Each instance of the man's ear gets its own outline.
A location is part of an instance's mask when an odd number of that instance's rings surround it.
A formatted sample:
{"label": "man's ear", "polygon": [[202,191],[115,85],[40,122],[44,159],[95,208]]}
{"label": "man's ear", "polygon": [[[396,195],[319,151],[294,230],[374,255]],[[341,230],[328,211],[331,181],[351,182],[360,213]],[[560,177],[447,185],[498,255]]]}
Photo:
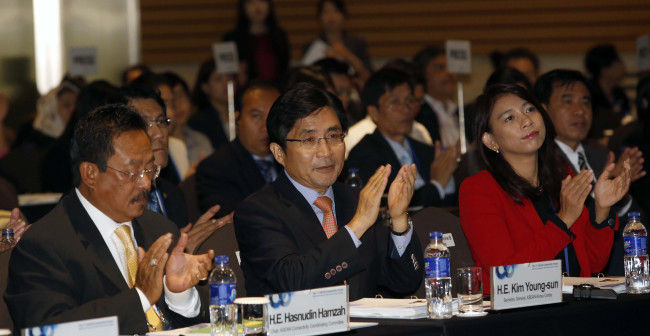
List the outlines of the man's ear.
{"label": "man's ear", "polygon": [[373,106],[371,105],[367,107],[367,113],[375,123],[378,117],[379,112],[376,106]]}
{"label": "man's ear", "polygon": [[548,114],[548,105],[544,103],[541,104],[544,110],[547,111]]}
{"label": "man's ear", "polygon": [[97,178],[100,172],[96,164],[89,162],[81,162],[79,169],[82,183],[83,183],[89,187],[87,188],[94,189],[97,182]]}
{"label": "man's ear", "polygon": [[492,134],[487,132],[484,132],[481,138],[481,139],[483,143],[488,149],[493,150],[494,150],[494,148],[498,146],[496,143]]}
{"label": "man's ear", "polygon": [[274,142],[270,144],[270,149],[274,157],[277,162],[284,166],[285,154],[285,152],[282,147],[278,144]]}

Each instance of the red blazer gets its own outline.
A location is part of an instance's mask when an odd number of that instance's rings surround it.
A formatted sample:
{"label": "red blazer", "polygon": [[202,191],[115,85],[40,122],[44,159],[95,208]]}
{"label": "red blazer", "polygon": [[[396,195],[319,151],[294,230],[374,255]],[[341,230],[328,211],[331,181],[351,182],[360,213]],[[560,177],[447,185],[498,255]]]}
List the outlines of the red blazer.
{"label": "red blazer", "polygon": [[618,217],[612,225],[598,229],[591,223],[589,213],[586,206],[579,218],[570,229],[576,236],[574,240],[564,231],[551,221],[543,223],[530,199],[523,199],[523,205],[515,202],[486,169],[466,179],[461,185],[459,199],[461,224],[477,267],[483,267],[484,292],[489,294],[489,268],[494,266],[552,260],[572,241],[580,266],[580,276],[589,276],[602,270],[608,261],[613,242],[614,231],[618,229]]}

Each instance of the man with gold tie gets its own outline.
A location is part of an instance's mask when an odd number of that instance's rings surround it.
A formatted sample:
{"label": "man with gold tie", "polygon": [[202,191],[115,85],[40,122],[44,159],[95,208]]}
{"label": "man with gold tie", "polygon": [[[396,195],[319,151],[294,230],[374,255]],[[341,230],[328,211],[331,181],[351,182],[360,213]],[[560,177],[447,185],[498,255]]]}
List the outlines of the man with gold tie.
{"label": "man with gold tie", "polygon": [[207,277],[213,253],[195,256],[183,253],[188,240],[187,235],[180,235],[177,227],[164,216],[145,210],[151,182],[161,170],[154,163],[153,153],[144,122],[136,112],[123,105],[107,105],[96,110],[80,121],[75,132],[72,145],[75,190],[65,197],[50,213],[34,224],[13,251],[9,268],[9,281],[5,296],[16,330],[26,327],[108,316],[118,315],[120,334],[143,334],[148,331],[190,325],[204,320],[205,313],[194,285]]}
{"label": "man with gold tie", "polygon": [[[413,194],[413,187],[416,176],[415,166],[393,167],[381,166],[359,195],[346,186],[336,182],[343,166],[345,149],[344,139],[347,128],[347,120],[340,100],[330,93],[319,89],[310,84],[298,84],[276,100],[269,113],[267,121],[271,150],[277,162],[286,168],[273,183],[267,185],[241,203],[235,211],[235,230],[241,253],[241,264],[245,277],[247,294],[251,296],[344,284],[350,285],[349,300],[373,296],[381,291],[405,295],[415,291],[422,280],[422,251],[406,209]],[[391,169],[400,169],[388,192],[388,210],[389,218],[378,220],[380,201],[387,184]]]}

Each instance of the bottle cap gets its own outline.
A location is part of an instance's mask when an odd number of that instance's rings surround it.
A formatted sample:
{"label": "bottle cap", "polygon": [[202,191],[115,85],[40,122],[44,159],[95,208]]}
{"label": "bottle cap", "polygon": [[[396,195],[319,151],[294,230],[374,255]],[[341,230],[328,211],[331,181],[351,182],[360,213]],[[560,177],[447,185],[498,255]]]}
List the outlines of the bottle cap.
{"label": "bottle cap", "polygon": [[215,264],[229,264],[229,257],[226,255],[217,255],[214,260]]}
{"label": "bottle cap", "polygon": [[634,218],[639,219],[640,217],[640,212],[628,212],[628,219],[632,219]]}
{"label": "bottle cap", "polygon": [[358,174],[359,170],[358,168],[349,168],[348,171],[349,174]]}
{"label": "bottle cap", "polygon": [[442,239],[443,234],[441,233],[443,232],[435,231],[431,231],[429,235],[430,239]]}

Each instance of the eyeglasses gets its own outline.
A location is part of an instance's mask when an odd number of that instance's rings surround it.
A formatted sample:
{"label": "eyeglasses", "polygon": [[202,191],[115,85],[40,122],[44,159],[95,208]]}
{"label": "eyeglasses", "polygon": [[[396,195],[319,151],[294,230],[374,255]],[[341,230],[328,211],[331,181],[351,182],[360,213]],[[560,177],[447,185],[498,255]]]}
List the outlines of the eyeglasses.
{"label": "eyeglasses", "polygon": [[131,183],[134,183],[140,179],[147,178],[152,181],[158,177],[162,168],[156,164],[153,169],[144,169],[139,173],[128,172],[113,168],[114,167],[106,166],[105,167],[123,174],[128,176]]}
{"label": "eyeglasses", "polygon": [[403,106],[407,108],[408,109],[411,105],[415,103],[416,101],[414,98],[410,97],[403,100],[405,101],[401,101],[398,99],[393,99],[388,102],[388,109],[394,110],[398,109]]}
{"label": "eyeglasses", "polygon": [[312,150],[317,148],[320,143],[321,139],[324,139],[327,144],[331,147],[335,147],[343,144],[345,136],[345,133],[333,133],[320,138],[312,137],[308,137],[304,139],[286,139],[286,141],[291,142],[300,142],[303,148]]}
{"label": "eyeglasses", "polygon": [[152,128],[154,124],[158,126],[158,128],[162,129],[166,129],[171,123],[172,120],[169,118],[160,118],[153,121],[144,120],[147,125],[147,129]]}

